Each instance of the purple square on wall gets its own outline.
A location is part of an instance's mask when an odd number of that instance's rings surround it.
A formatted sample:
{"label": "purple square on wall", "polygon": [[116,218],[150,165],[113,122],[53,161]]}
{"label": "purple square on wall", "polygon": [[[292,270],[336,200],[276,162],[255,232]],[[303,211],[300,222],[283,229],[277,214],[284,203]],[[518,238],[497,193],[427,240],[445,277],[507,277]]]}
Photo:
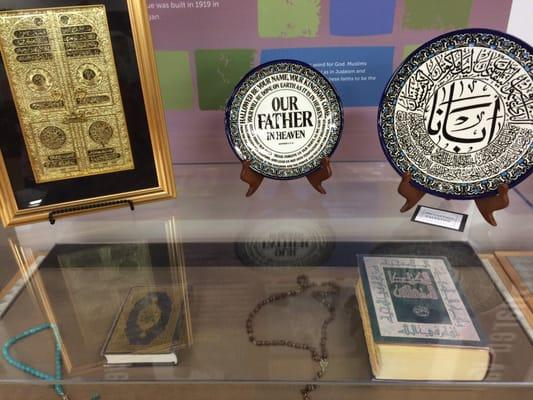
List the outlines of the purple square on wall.
{"label": "purple square on wall", "polygon": [[394,20],[396,0],[375,0],[371,1],[365,0],[330,0],[330,30],[332,35],[343,36],[359,36],[388,34],[392,33]]}

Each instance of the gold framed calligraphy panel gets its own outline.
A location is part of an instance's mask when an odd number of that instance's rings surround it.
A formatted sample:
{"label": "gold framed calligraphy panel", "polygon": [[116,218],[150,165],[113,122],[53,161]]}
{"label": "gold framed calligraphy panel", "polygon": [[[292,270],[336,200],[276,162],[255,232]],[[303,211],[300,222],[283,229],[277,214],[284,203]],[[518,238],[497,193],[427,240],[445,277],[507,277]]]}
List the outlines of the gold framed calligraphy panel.
{"label": "gold framed calligraphy panel", "polygon": [[134,168],[126,123],[107,22],[105,6],[89,6],[0,12],[0,47],[15,100],[36,183],[124,170]]}
{"label": "gold framed calligraphy panel", "polygon": [[145,1],[141,0],[104,0],[76,1],[58,0],[48,1],[45,9],[39,0],[7,0],[0,14],[0,47],[2,58],[0,77],[1,129],[6,132],[0,140],[1,220],[6,225],[29,222],[45,218],[54,210],[117,200],[146,201],[175,196],[174,182]]}

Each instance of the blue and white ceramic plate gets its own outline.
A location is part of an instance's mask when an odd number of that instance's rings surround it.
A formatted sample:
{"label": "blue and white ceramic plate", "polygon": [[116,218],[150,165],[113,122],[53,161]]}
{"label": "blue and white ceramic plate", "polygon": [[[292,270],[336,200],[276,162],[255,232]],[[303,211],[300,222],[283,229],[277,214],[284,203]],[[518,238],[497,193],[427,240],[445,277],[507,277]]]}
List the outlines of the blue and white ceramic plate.
{"label": "blue and white ceramic plate", "polygon": [[339,141],[343,126],[343,112],[340,100],[333,86],[319,71],[304,63],[291,60],[279,60],[258,66],[246,75],[237,86],[226,106],[226,132],[230,145],[240,160],[249,160],[251,169],[264,176],[275,179],[292,179],[305,176],[319,168],[322,158],[331,156]]}
{"label": "blue and white ceramic plate", "polygon": [[382,147],[392,165],[402,175],[411,171],[414,185],[425,191],[447,198],[477,198],[494,194],[502,183],[514,186],[530,174],[533,163],[533,49],[521,40],[496,31],[477,29],[456,31],[437,37],[414,51],[397,70],[386,87],[381,102],[378,117],[378,126]]}

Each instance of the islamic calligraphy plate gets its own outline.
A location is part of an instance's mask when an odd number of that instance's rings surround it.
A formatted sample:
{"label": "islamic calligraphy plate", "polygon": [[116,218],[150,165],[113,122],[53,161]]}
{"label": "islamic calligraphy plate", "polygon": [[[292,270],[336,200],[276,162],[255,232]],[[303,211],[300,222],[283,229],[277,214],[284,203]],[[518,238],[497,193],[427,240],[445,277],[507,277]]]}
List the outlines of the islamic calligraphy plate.
{"label": "islamic calligraphy plate", "polygon": [[478,198],[496,193],[498,186],[504,183],[514,186],[530,174],[533,163],[533,49],[522,41],[506,34],[489,30],[476,29],[456,31],[437,37],[414,51],[397,70],[384,91],[378,115],[378,126],[382,147],[392,165],[402,175],[410,171],[413,184],[423,190],[447,198]]}
{"label": "islamic calligraphy plate", "polygon": [[230,145],[240,160],[249,160],[251,169],[264,176],[275,179],[294,179],[307,175],[319,168],[322,158],[331,156],[339,141],[343,126],[343,109],[339,98],[333,86],[321,73],[308,65],[297,61],[287,60],[279,60],[260,65],[246,75],[237,86],[226,106],[226,132]]}

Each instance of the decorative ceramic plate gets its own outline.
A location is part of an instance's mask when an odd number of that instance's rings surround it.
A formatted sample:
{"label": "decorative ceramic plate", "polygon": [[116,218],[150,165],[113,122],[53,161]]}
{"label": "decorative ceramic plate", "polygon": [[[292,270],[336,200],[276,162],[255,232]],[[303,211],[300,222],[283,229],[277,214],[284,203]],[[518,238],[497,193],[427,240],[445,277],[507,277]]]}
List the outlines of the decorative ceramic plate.
{"label": "decorative ceramic plate", "polygon": [[378,118],[378,125],[382,146],[390,162],[401,175],[411,171],[413,184],[423,190],[447,198],[476,198],[494,194],[501,183],[515,185],[529,175],[533,162],[533,48],[518,39],[496,31],[476,29],[457,31],[437,37],[414,51],[396,71],[385,90],[381,101]]}
{"label": "decorative ceramic plate", "polygon": [[260,65],[246,75],[237,86],[226,107],[226,133],[231,146],[240,160],[249,160],[251,169],[266,177],[277,179],[292,179],[304,176],[319,168],[321,160],[334,152],[340,138],[343,126],[343,114],[341,102],[334,88],[322,74],[307,64],[290,60],[281,60]]}

